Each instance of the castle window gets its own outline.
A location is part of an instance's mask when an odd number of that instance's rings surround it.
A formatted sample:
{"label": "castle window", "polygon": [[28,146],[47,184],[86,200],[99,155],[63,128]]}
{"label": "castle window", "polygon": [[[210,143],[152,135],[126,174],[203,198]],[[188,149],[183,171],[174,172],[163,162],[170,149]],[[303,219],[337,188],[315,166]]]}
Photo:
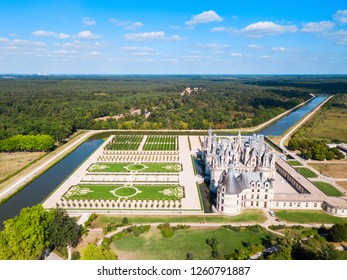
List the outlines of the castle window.
{"label": "castle window", "polygon": [[221,211],[223,212],[224,211],[224,207],[221,207]]}
{"label": "castle window", "polygon": [[252,192],[254,192],[254,189],[252,189]]}
{"label": "castle window", "polygon": [[292,207],[292,202],[290,202],[289,205],[289,207]]}
{"label": "castle window", "polygon": [[268,195],[265,195],[265,199],[269,198],[268,197]]}
{"label": "castle window", "polygon": [[317,203],[314,203],[314,207],[317,207]]}
{"label": "castle window", "polygon": [[256,206],[259,206],[259,202],[256,202]]}
{"label": "castle window", "polygon": [[276,206],[278,207],[279,206],[279,202],[276,202]]}
{"label": "castle window", "polygon": [[300,207],[300,202],[298,202],[297,205],[297,207]]}
{"label": "castle window", "polygon": [[309,203],[306,203],[306,207],[308,207]]}
{"label": "castle window", "polygon": [[224,204],[224,199],[223,200],[222,198],[221,203]]}
{"label": "castle window", "polygon": [[224,197],[224,193],[222,193],[222,197]]}
{"label": "castle window", "polygon": [[258,200],[260,195],[258,193],[257,198]]}
{"label": "castle window", "polygon": [[253,200],[251,203],[251,206],[253,206]]}
{"label": "castle window", "polygon": [[257,192],[260,192],[260,189],[258,189]]}
{"label": "castle window", "polygon": [[286,202],[284,202],[283,206],[286,207]]}
{"label": "castle window", "polygon": [[254,199],[254,196],[253,193],[251,199]]}
{"label": "castle window", "polygon": [[268,192],[268,189],[265,189],[265,192]]}

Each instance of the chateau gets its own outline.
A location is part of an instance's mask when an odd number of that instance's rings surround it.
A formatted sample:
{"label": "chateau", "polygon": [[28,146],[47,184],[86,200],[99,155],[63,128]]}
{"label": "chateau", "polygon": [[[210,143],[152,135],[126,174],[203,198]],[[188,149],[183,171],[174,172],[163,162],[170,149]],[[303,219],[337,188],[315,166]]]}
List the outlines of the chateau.
{"label": "chateau", "polygon": [[[265,142],[263,135],[256,135],[244,137],[240,135],[233,137],[225,137],[213,135],[211,128],[202,143],[202,159],[205,165],[205,175],[210,177],[210,191],[217,194],[216,204],[212,206],[214,212],[227,215],[237,215],[243,210],[249,208],[256,208],[306,210],[323,210],[333,215],[347,217],[347,200],[344,198],[334,197],[330,197],[322,192],[310,181],[300,174],[283,159],[275,154]],[[283,188],[284,184],[288,187]]]}
{"label": "chateau", "polygon": [[208,133],[208,137],[205,137],[203,144],[203,152],[202,156],[205,163],[205,173],[210,175],[210,190],[217,193],[217,202],[214,211],[225,214],[237,214],[245,208],[268,208],[274,196],[275,178],[275,155],[264,141],[263,135],[254,135],[250,137],[241,137],[240,132],[238,136],[232,139],[228,138],[222,138],[212,134],[211,128]]}

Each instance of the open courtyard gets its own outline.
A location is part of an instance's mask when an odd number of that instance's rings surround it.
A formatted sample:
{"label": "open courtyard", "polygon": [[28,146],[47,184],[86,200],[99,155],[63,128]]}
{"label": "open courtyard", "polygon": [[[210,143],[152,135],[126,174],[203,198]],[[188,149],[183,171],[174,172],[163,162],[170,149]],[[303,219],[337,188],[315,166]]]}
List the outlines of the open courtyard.
{"label": "open courtyard", "polygon": [[203,213],[203,209],[197,183],[201,182],[202,178],[195,175],[191,159],[201,147],[201,141],[200,136],[154,135],[115,135],[110,137],[49,196],[43,204],[47,208],[61,207],[70,210],[86,210],[91,209],[101,212],[105,211],[113,213],[128,211],[156,212],[161,211],[168,213],[180,213],[185,210],[191,213]]}

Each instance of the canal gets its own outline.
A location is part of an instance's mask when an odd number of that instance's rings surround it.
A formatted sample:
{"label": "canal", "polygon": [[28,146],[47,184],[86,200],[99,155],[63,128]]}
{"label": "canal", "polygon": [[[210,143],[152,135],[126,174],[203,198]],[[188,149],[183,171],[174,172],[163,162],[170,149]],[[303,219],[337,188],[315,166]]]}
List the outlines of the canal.
{"label": "canal", "polygon": [[[54,190],[85,160],[102,144],[103,140],[97,139],[92,140],[88,140],[82,144],[66,157],[52,167],[38,178],[29,184],[21,191],[16,194],[11,198],[0,206],[0,231],[3,227],[2,222],[18,214],[22,208],[29,207],[41,202]],[[271,135],[280,135],[288,129],[327,98],[328,97],[316,97],[303,106],[293,111],[289,114],[259,131],[258,134]]]}

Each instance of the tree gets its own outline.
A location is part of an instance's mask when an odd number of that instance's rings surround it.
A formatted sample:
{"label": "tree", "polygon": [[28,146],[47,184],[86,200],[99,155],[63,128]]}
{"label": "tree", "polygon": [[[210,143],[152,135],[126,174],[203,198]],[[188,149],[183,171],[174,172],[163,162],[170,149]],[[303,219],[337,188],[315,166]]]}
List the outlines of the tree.
{"label": "tree", "polygon": [[54,246],[60,247],[69,245],[75,247],[76,247],[81,236],[81,231],[80,227],[73,218],[69,217],[66,211],[62,209],[57,208],[52,211],[54,217],[47,230],[48,232],[48,239],[51,245],[56,245]]}
{"label": "tree", "polygon": [[344,224],[334,224],[331,228],[329,234],[332,241],[336,242],[347,241],[347,223],[342,223]]}
{"label": "tree", "polygon": [[39,258],[45,248],[49,245],[47,229],[53,218],[52,213],[46,211],[41,204],[39,204],[30,208],[23,208],[18,216],[15,217],[4,222],[4,229],[0,236],[1,243],[0,252],[0,259],[19,260],[34,260]]}
{"label": "tree", "polygon": [[186,260],[193,260],[194,258],[193,253],[190,253],[190,252],[186,254]]}
{"label": "tree", "polygon": [[83,260],[116,260],[117,258],[116,254],[108,249],[105,249],[93,243],[89,243],[83,250],[82,248],[80,259]]}

